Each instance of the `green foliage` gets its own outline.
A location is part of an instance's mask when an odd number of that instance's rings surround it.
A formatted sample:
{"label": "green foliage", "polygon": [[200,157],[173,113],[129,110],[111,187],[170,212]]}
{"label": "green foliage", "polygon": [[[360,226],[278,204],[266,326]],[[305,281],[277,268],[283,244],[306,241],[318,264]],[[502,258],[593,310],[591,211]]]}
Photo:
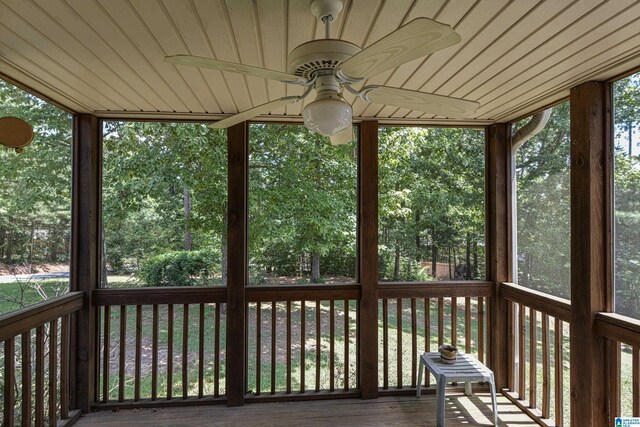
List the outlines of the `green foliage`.
{"label": "green foliage", "polygon": [[[569,153],[570,147],[569,102],[554,107],[549,121],[542,131],[519,147],[515,155],[516,171],[518,284],[565,298],[570,298],[570,176]],[[519,128],[525,121],[515,124],[514,128]]]}
{"label": "green foliage", "polygon": [[[309,275],[312,265],[314,253],[319,254],[321,273],[324,277],[343,275],[353,277],[355,270],[356,220],[356,188],[357,168],[354,144],[332,146],[328,139],[312,132],[301,126],[265,125],[252,125],[250,129],[249,191],[250,283],[257,284],[264,281],[265,275],[278,276]],[[321,278],[313,278],[317,283]]]}
{"label": "green foliage", "polygon": [[640,133],[640,73],[618,81],[614,85],[615,148],[614,157],[614,216],[615,298],[615,309],[618,313],[640,319],[640,171],[639,142],[633,139],[634,134]]}
{"label": "green foliage", "polygon": [[204,250],[198,251],[180,251],[170,252],[150,257],[143,262],[139,272],[139,276],[146,286],[193,286],[199,284],[212,284],[212,274],[214,270],[214,264],[215,257],[212,251]]}
{"label": "green foliage", "polygon": [[[227,172],[226,135],[223,131],[211,129],[201,124],[134,122],[105,122],[103,174],[103,220],[107,271],[116,273],[136,271],[145,259],[171,251],[185,249],[187,236],[191,236],[191,250],[204,249],[221,251],[225,243],[226,190]],[[185,200],[187,193],[189,197],[187,205]]]}
{"label": "green foliage", "polygon": [[403,128],[385,127],[380,130],[379,147],[379,267],[381,280],[421,281],[432,280],[434,275],[428,272],[433,262],[443,262],[451,266],[452,277],[484,279],[484,131],[474,129],[434,128]]}
{"label": "green foliage", "polygon": [[67,262],[69,258],[71,181],[71,148],[72,130],[71,115],[11,85],[0,80],[0,116],[12,116],[22,118],[34,127],[35,140],[19,154],[0,145],[0,261],[8,264],[44,262]]}

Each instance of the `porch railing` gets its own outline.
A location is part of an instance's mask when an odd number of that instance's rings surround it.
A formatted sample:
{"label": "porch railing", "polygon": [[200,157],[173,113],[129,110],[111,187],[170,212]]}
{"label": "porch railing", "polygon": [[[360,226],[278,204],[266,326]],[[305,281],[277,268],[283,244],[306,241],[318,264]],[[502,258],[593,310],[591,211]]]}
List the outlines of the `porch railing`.
{"label": "porch railing", "polygon": [[611,400],[610,405],[613,415],[627,417],[640,417],[640,321],[624,316],[612,313],[597,313],[595,320],[595,331],[608,341],[609,352],[612,356],[609,361],[610,383],[608,387],[608,394]]}
{"label": "porch railing", "polygon": [[[474,354],[479,360],[484,361],[487,354],[486,335],[488,328],[487,304],[495,290],[491,282],[475,281],[430,283],[381,283],[378,288],[379,302],[379,311],[378,315],[380,335],[379,362],[379,386],[382,394],[396,394],[402,391],[413,392],[417,386],[416,379],[418,356],[421,352],[437,351],[438,346],[444,344],[454,344],[462,351]],[[425,377],[425,387],[431,386],[430,375]]]}
{"label": "porch railing", "polygon": [[247,400],[315,399],[320,398],[357,396],[357,342],[359,285],[327,285],[308,286],[266,287],[247,287],[247,322],[248,328],[247,351]]}
{"label": "porch railing", "polygon": [[226,290],[222,288],[180,288],[101,289],[94,291],[94,304],[98,306],[97,312],[99,333],[97,337],[95,399],[97,407],[156,406],[169,406],[199,403],[222,403],[225,390]]}
{"label": "porch railing", "polygon": [[56,426],[71,422],[79,415],[79,411],[70,411],[70,385],[72,381],[72,375],[70,363],[71,337],[71,316],[83,307],[83,294],[79,292],[72,292],[0,317],[0,339],[3,343],[4,350],[0,358],[0,362],[3,366],[2,379],[2,425],[9,427],[17,424],[26,425],[45,425]]}
{"label": "porch railing", "polygon": [[569,425],[570,416],[569,393],[569,328],[571,317],[571,308],[570,301],[555,297],[510,283],[502,283],[499,289],[500,295],[510,302],[510,323],[511,331],[509,335],[510,391],[505,393],[514,403],[542,425]]}

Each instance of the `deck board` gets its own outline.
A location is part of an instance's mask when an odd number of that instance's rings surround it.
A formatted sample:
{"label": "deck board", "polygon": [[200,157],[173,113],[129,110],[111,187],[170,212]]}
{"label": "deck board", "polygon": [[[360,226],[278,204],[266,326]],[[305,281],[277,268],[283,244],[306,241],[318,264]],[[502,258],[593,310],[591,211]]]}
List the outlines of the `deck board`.
{"label": "deck board", "polygon": [[[412,396],[387,397],[371,400],[350,399],[338,400],[274,403],[254,403],[232,408],[218,405],[182,408],[147,409],[97,412],[83,416],[76,425],[85,427],[90,426],[197,426],[201,425],[214,426],[326,426],[435,426],[436,416],[436,405],[435,395],[425,395],[419,399]],[[492,413],[490,408],[491,402],[489,393],[479,393],[470,398],[462,394],[453,392],[447,395],[446,408],[446,426],[484,426],[491,425]],[[538,425],[502,396],[498,396],[498,407],[501,426],[535,426]]]}

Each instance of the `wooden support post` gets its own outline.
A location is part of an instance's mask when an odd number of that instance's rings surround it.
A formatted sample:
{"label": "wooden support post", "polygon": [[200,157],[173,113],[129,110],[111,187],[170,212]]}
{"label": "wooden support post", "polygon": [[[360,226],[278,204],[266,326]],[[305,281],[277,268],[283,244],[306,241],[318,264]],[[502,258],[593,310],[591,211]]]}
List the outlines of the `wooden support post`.
{"label": "wooden support post", "polygon": [[572,89],[570,97],[571,147],[571,290],[572,308],[570,360],[572,373],[570,377],[571,425],[588,426],[609,425],[608,403],[607,390],[607,361],[605,340],[594,333],[593,323],[594,313],[607,310],[610,278],[606,274],[609,268],[607,243],[610,224],[606,220],[606,201],[609,196],[607,185],[611,162],[610,156],[611,134],[611,93],[610,84],[605,82],[588,82]]}
{"label": "wooden support post", "polygon": [[94,392],[96,379],[96,334],[97,330],[95,310],[92,304],[92,291],[97,288],[100,278],[101,242],[101,138],[100,122],[94,115],[81,114],[74,116],[73,129],[73,167],[72,190],[72,222],[70,291],[84,291],[83,308],[75,315],[74,334],[70,352],[72,363],[70,386],[72,407],[86,412],[90,410],[97,397]]}
{"label": "wooden support post", "polygon": [[378,397],[378,299],[377,295],[378,269],[378,127],[377,121],[366,121],[361,124],[359,135],[359,227],[359,279],[361,286],[361,295],[358,331],[359,335],[359,383],[362,399],[372,399]]}
{"label": "wooden support post", "polygon": [[228,128],[228,244],[227,310],[226,371],[226,393],[228,406],[244,406],[246,364],[245,356],[246,326],[245,286],[247,278],[247,205],[248,171],[248,123],[244,122]]}
{"label": "wooden support post", "polygon": [[486,160],[486,200],[487,231],[486,235],[487,249],[487,279],[494,282],[496,288],[495,297],[491,300],[489,337],[490,349],[488,362],[490,367],[494,372],[497,391],[507,387],[510,382],[509,377],[514,374],[509,371],[509,345],[510,341],[509,308],[508,301],[501,297],[499,289],[501,283],[512,279],[511,255],[512,251],[511,238],[511,149],[510,126],[502,123],[489,126],[487,133]]}

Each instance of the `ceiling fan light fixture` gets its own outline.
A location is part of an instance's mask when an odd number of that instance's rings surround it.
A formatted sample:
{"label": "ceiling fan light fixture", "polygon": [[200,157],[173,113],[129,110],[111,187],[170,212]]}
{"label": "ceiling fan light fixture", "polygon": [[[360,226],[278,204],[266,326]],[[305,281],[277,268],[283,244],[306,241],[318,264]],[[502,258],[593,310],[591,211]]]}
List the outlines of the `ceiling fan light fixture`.
{"label": "ceiling fan light fixture", "polygon": [[305,107],[303,111],[303,117],[305,126],[309,129],[325,136],[332,136],[352,125],[352,107],[346,102],[342,100],[333,98],[321,99],[312,102]]}

